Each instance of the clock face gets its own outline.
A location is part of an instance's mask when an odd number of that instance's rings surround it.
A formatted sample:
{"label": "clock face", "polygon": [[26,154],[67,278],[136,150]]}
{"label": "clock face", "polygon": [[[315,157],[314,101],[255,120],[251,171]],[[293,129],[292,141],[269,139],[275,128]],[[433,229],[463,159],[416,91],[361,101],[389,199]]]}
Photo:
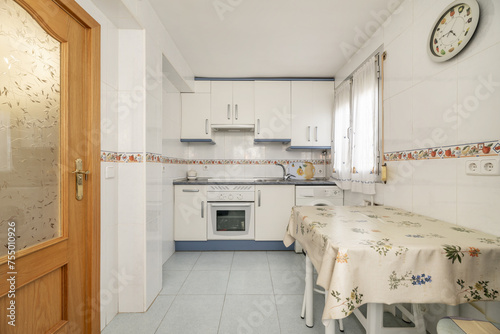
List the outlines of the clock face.
{"label": "clock face", "polygon": [[462,1],[456,1],[449,6],[445,10],[441,15],[430,34],[429,39],[429,46],[428,50],[430,55],[433,60],[438,62],[447,60],[458,54],[465,46],[471,38],[477,26],[479,19],[479,7],[475,0],[470,1],[464,0]]}

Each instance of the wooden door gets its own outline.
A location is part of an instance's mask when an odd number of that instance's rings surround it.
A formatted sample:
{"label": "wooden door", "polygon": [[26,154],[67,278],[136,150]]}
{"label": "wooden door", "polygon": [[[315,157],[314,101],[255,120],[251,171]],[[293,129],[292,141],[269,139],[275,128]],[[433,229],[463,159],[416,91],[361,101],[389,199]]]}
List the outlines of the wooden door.
{"label": "wooden door", "polygon": [[[99,314],[100,176],[99,50],[100,40],[100,26],[72,0],[0,0],[0,93],[0,245],[0,334],[72,333],[100,333]],[[91,172],[83,180],[83,199],[76,200],[76,174],[73,174],[76,159],[82,159],[82,168]]]}

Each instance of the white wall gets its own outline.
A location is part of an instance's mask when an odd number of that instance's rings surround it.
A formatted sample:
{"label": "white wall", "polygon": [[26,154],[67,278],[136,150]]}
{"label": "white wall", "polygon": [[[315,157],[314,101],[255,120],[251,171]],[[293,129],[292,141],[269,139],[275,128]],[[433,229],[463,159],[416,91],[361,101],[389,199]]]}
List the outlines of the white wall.
{"label": "white wall", "polygon": [[[118,312],[141,312],[146,311],[162,287],[162,264],[173,251],[173,219],[169,220],[170,227],[166,226],[164,234],[163,177],[170,178],[186,173],[168,169],[162,176],[161,156],[163,152],[162,64],[165,59],[177,87],[185,91],[191,91],[194,86],[193,74],[148,2],[143,0],[116,0],[104,1],[78,0],[79,4],[101,24],[101,151],[101,207],[101,328],[105,327]],[[173,209],[173,200],[171,196],[171,209]]]}
{"label": "white wall", "polygon": [[[196,164],[190,164],[188,168],[196,170],[199,176],[243,178],[260,177],[278,177],[282,176],[282,169],[274,165],[273,160],[323,160],[321,150],[300,150],[286,151],[287,146],[280,143],[254,143],[254,132],[239,132],[217,131],[214,136],[215,145],[203,143],[189,143],[189,160],[195,160]],[[322,164],[316,164],[316,177],[320,177],[324,176],[324,168]],[[266,160],[261,164],[249,164],[247,160]],[[228,160],[240,160],[240,164],[233,164]],[[202,167],[205,165],[209,166],[207,170]],[[206,165],[202,162],[207,159]]]}
{"label": "white wall", "polygon": [[[163,123],[162,142],[162,154],[164,157],[171,158],[182,161],[188,157],[188,143],[180,143],[181,109],[181,98],[178,90],[164,75],[163,79],[162,100]],[[187,167],[185,164],[173,163],[164,163],[162,177],[162,260],[163,264],[175,251],[175,244],[173,239],[174,225],[174,197],[173,180],[179,178],[186,176]]]}
{"label": "white wall", "polygon": [[[500,67],[496,65],[500,46],[500,23],[498,19],[500,12],[500,2],[488,0],[478,0],[481,7],[481,19],[474,38],[460,54],[451,60],[443,63],[436,63],[430,60],[426,50],[428,34],[441,10],[448,4],[449,0],[431,1],[407,0],[350,61],[336,75],[337,85],[379,46],[383,44],[387,53],[385,64],[385,93],[384,97],[385,119],[385,152],[391,152],[498,140],[500,136],[498,129],[500,118],[498,107],[500,100]],[[500,224],[492,208],[500,197],[500,177],[465,176],[465,158],[451,158],[449,159],[394,161],[388,162],[388,185],[378,187],[377,201],[465,226],[500,235]],[[464,108],[477,97],[478,105],[469,112]],[[454,106],[463,106],[463,113],[454,112]],[[492,80],[492,85],[482,84]]]}
{"label": "white wall", "polygon": [[[100,281],[101,287],[101,330],[118,313],[118,300],[117,281],[119,276],[117,250],[118,246],[118,175],[116,163],[111,162],[101,162],[101,277]],[[117,61],[118,55],[118,29],[90,0],[76,0],[94,19],[100,23],[101,27],[101,151],[118,152],[118,147],[118,65]],[[114,172],[114,176],[106,177],[106,168],[110,174]]]}
{"label": "white wall", "polygon": [[[450,146],[499,140],[500,70],[498,55],[500,51],[500,1],[478,0],[481,8],[481,17],[478,29],[469,45],[456,57],[444,63],[436,63],[430,60],[426,52],[428,34],[438,16],[450,0],[407,0],[402,5],[364,46],[336,75],[337,86],[378,47],[383,44],[387,53],[385,64],[385,93],[384,97],[385,119],[385,153],[417,150],[432,147]],[[388,181],[386,185],[378,185],[376,199],[378,203],[401,208],[467,227],[473,228],[500,236],[500,222],[494,208],[500,197],[500,177],[465,176],[465,158],[460,158],[388,161]],[[432,322],[437,321],[442,314],[437,313],[427,318]],[[352,194],[346,194],[355,202],[363,198]],[[456,113],[456,106],[462,109],[462,113]],[[470,107],[471,102],[477,102],[478,106]]]}

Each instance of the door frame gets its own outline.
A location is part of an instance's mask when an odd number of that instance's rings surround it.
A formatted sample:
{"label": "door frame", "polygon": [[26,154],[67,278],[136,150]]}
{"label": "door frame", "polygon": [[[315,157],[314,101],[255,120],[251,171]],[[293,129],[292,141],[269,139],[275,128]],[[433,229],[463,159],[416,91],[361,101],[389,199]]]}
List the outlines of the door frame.
{"label": "door frame", "polygon": [[[87,160],[85,164],[92,173],[86,184],[87,193],[90,197],[87,203],[87,218],[84,223],[85,250],[81,257],[85,267],[85,275],[82,287],[85,291],[84,303],[83,307],[85,322],[83,333],[87,334],[100,333],[100,192],[100,53],[100,24],[73,0],[51,0],[86,30],[85,36],[88,47],[86,57],[88,63],[82,64],[86,69],[87,79],[84,84],[88,93],[86,106],[88,117],[88,127],[90,131],[84,139],[88,142],[87,149]],[[53,31],[39,13],[47,10],[35,0],[14,0],[36,19],[38,23],[48,31]],[[34,250],[49,247],[67,238],[67,231],[62,230],[61,237],[53,242],[44,243],[22,251],[16,252],[16,257],[21,258],[25,254]],[[6,261],[1,261],[0,268],[6,267]],[[5,282],[1,282],[0,285],[4,291]],[[55,248],[54,257],[59,257]]]}

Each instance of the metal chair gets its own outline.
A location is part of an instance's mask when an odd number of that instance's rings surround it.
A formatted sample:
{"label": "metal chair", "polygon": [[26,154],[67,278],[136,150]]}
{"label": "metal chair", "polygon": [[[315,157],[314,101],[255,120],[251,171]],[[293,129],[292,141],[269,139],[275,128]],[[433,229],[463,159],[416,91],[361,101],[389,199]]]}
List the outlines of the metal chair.
{"label": "metal chair", "polygon": [[[306,320],[306,327],[312,328],[314,324],[313,317],[314,310],[313,309],[313,304],[314,292],[316,292],[325,295],[325,302],[326,304],[327,293],[322,289],[314,288],[314,268],[310,259],[304,251],[302,252],[305,256],[305,288],[303,301],[301,314],[301,318]],[[343,320],[341,319],[337,321],[339,321],[339,328],[341,332],[344,332]],[[332,321],[330,326],[334,324]]]}

